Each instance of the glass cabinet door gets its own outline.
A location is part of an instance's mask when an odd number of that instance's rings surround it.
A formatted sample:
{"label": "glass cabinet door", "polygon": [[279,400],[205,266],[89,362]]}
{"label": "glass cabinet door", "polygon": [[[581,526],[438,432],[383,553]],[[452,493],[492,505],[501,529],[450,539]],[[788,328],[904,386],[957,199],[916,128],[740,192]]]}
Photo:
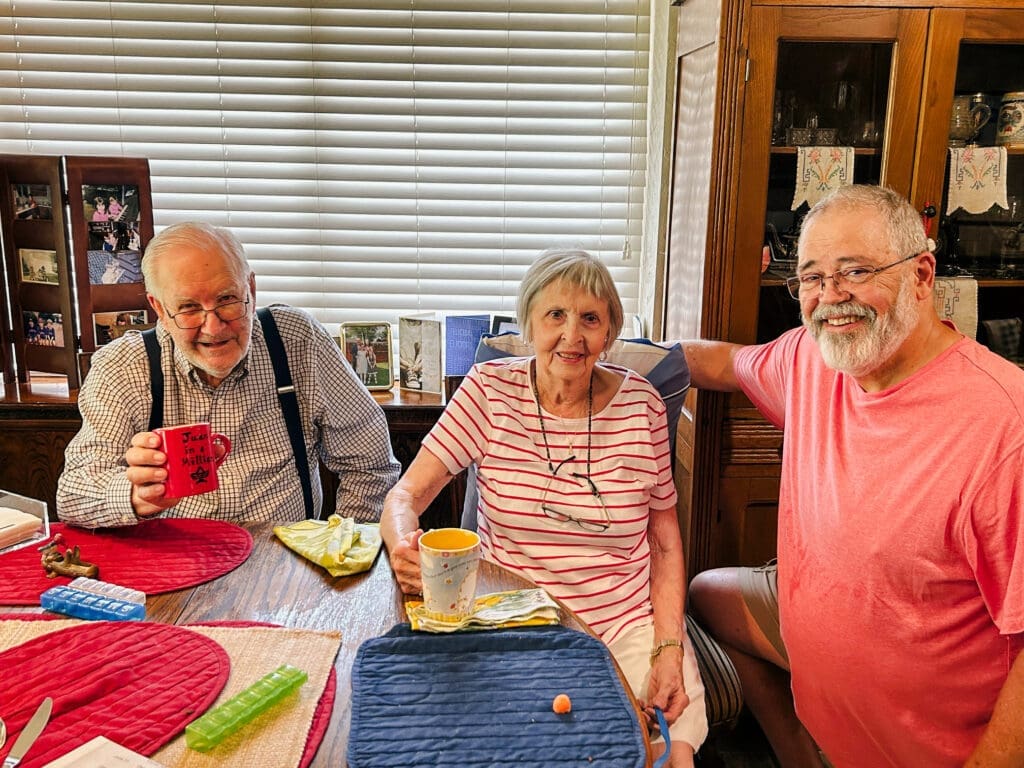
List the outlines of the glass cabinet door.
{"label": "glass cabinet door", "polygon": [[1024,365],[1020,326],[1024,323],[1024,11],[935,10],[934,44],[929,47],[925,103],[934,105],[931,115],[925,115],[919,169],[915,179],[915,201],[930,215],[931,234],[937,241],[936,256],[939,276],[970,277],[978,282],[978,339],[996,352]]}
{"label": "glass cabinet door", "polygon": [[748,343],[767,341],[799,323],[798,304],[787,293],[783,280],[794,273],[797,235],[802,220],[823,189],[837,186],[839,177],[847,183],[883,183],[909,193],[913,165],[916,118],[920,106],[921,56],[927,31],[927,10],[766,7],[752,8],[750,66],[743,122],[740,210],[750,218],[737,229],[736,270],[748,286],[757,286],[757,295],[750,297],[754,312],[732,312],[731,340]]}

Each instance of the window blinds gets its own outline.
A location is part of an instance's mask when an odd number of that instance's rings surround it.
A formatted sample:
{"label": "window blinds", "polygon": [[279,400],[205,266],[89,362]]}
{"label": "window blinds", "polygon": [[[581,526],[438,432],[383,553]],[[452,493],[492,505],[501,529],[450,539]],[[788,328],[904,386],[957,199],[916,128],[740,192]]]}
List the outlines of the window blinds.
{"label": "window blinds", "polygon": [[437,0],[156,2],[12,0],[0,20],[0,152],[18,154],[138,156],[150,159],[155,229],[190,218],[228,226],[241,238],[257,273],[258,303],[283,302],[306,308],[328,326],[355,320],[389,321],[413,312],[513,312],[519,280],[535,256],[546,247],[581,247],[601,255],[613,272],[627,312],[636,312],[640,232],[644,185],[649,18],[646,0]]}

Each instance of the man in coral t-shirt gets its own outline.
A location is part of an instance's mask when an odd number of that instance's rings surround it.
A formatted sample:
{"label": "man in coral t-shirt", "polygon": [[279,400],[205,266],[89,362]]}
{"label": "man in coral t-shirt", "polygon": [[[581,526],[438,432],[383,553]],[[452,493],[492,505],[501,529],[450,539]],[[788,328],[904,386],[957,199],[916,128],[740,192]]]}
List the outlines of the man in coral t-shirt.
{"label": "man in coral t-shirt", "polygon": [[[902,196],[878,187],[848,186],[822,201],[805,217],[799,243],[797,274],[787,285],[799,303],[803,325],[766,345],[744,347],[720,342],[685,342],[694,387],[742,391],[785,433],[779,509],[777,596],[772,571],[722,568],[696,577],[690,591],[692,605],[737,663],[748,702],[786,767],[820,764],[815,744],[836,768],[994,766],[1024,766],[1024,518],[1024,371],[964,336],[937,316],[932,299],[935,263],[916,212]],[[781,641],[771,642],[771,615],[776,599]],[[785,687],[785,668],[792,674],[792,703]]]}

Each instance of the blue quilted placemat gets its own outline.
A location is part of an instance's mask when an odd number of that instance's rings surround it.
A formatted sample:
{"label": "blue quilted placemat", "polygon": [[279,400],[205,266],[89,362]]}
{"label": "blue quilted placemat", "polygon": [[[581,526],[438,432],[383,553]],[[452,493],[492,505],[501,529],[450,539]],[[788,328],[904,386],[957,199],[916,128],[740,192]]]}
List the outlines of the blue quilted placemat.
{"label": "blue quilted placemat", "polygon": [[[552,626],[437,635],[411,632],[408,624],[400,624],[384,636],[363,642],[357,653],[352,671],[352,721],[347,757],[349,768],[395,768],[413,766],[471,766],[514,765],[520,768],[560,766],[641,768],[647,762],[643,734],[609,653],[601,641],[578,631]],[[573,710],[568,715],[555,715],[551,702],[559,692],[570,695]]]}

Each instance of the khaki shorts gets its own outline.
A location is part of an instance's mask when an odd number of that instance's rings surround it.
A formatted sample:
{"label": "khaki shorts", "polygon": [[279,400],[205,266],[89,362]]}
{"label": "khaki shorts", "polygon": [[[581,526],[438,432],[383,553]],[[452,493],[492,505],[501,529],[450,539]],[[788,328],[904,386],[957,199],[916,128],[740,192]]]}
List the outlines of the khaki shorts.
{"label": "khaki shorts", "polygon": [[[690,701],[676,722],[669,727],[670,738],[674,744],[684,741],[696,752],[707,736],[708,728],[704,690],[694,652],[688,634],[682,637],[684,644],[682,666],[684,686]],[[645,624],[629,629],[608,647],[637,698],[645,697],[651,668],[650,655],[654,642],[654,629],[652,624]],[[659,734],[651,743],[658,743],[664,740]]]}
{"label": "khaki shorts", "polygon": [[788,664],[788,657],[782,640],[779,619],[777,576],[777,563],[773,560],[763,566],[754,568],[744,567],[739,569],[739,583],[742,596],[747,607],[758,626],[775,649]]}

